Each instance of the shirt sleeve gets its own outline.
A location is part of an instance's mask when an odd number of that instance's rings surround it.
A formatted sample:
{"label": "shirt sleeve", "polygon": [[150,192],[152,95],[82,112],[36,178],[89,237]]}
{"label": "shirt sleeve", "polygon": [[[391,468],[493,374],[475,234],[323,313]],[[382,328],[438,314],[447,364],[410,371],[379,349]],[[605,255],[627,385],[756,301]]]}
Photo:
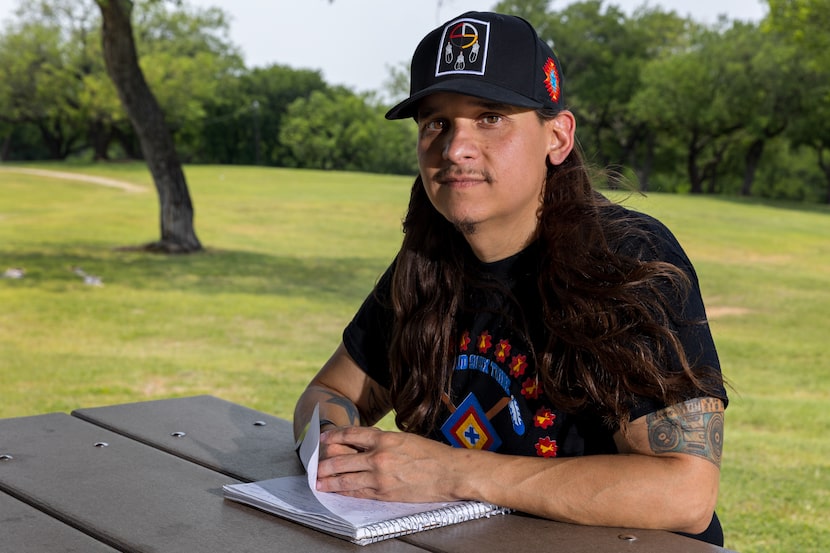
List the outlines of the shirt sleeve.
{"label": "shirt sleeve", "polygon": [[[650,216],[638,214],[650,238],[649,247],[644,251],[643,260],[658,260],[667,262],[681,269],[689,279],[690,284],[687,295],[682,298],[668,290],[667,297],[675,298],[679,305],[670,306],[678,312],[676,332],[688,361],[693,370],[704,380],[704,384],[728,403],[726,391],[723,384],[719,359],[709,325],[696,272],[685,252],[675,237],[667,227]],[[653,401],[642,398],[636,398],[631,413],[631,420],[666,407]],[[686,399],[703,396],[705,392],[694,388]],[[674,358],[670,370],[681,370],[679,359]]]}

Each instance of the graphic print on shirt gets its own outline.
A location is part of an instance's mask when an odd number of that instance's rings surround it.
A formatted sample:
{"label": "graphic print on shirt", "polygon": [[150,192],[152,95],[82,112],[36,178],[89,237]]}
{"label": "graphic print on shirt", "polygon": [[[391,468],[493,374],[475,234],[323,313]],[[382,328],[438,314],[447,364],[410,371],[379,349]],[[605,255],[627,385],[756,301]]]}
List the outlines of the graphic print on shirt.
{"label": "graphic print on shirt", "polygon": [[508,339],[496,338],[485,330],[474,337],[466,330],[459,339],[459,351],[453,373],[453,393],[462,400],[456,406],[448,393],[444,393],[443,400],[450,413],[440,430],[448,443],[454,447],[496,451],[505,444],[510,452],[548,457],[556,457],[558,449],[554,429],[556,416],[550,407],[541,404],[545,399],[535,371],[528,372],[528,354],[517,350]]}

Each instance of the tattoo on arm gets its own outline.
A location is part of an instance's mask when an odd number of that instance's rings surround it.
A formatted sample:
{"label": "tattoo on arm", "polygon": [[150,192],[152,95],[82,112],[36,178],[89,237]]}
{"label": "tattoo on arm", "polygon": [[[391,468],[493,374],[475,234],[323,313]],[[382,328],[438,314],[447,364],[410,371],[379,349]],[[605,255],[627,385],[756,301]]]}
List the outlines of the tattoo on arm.
{"label": "tattoo on arm", "polygon": [[720,467],[722,453],[724,422],[722,404],[720,400],[712,398],[696,398],[677,405],[671,406],[657,412],[649,414],[646,419],[650,446],[654,453],[680,452],[701,457]]}
{"label": "tattoo on arm", "polygon": [[360,416],[357,407],[348,399],[340,395],[326,391],[325,393],[331,397],[325,401],[326,403],[336,405],[342,408],[346,413],[349,419],[349,423],[355,426],[360,425]]}

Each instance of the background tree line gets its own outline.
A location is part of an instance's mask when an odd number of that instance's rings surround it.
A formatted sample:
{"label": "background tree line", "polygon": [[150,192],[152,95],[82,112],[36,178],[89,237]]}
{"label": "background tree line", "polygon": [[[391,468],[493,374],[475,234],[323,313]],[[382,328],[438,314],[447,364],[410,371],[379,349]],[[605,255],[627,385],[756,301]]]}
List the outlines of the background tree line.
{"label": "background tree line", "polygon": [[[764,22],[752,23],[725,20],[708,26],[652,6],[628,15],[612,3],[590,0],[565,5],[545,0],[504,0],[495,9],[527,17],[555,46],[563,66],[566,100],[579,120],[579,139],[593,164],[620,172],[644,190],[737,194],[830,203],[830,71],[830,4],[824,0],[768,0],[770,11]],[[409,122],[387,122],[382,117],[389,103],[405,94],[409,79],[405,63],[391,70],[386,91],[364,95],[325,82],[319,71],[276,66],[247,68],[228,34],[227,16],[219,9],[196,9],[187,5],[138,0],[133,15],[133,28],[143,72],[163,109],[181,158],[188,163],[250,164],[408,174],[416,172],[414,153],[415,127]],[[0,31],[0,160],[90,158],[103,160],[142,157],[138,142],[103,64],[100,34],[100,13],[92,0],[43,0],[25,3]]]}

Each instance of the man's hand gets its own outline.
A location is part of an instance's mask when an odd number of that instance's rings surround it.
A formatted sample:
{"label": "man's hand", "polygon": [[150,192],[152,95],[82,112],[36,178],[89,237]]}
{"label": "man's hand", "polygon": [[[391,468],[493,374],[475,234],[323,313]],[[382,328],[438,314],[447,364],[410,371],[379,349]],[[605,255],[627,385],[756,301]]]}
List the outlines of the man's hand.
{"label": "man's hand", "polygon": [[454,464],[449,460],[454,451],[450,446],[412,434],[400,432],[390,432],[368,427],[352,427],[328,430],[321,437],[321,449],[326,449],[326,458],[319,462],[317,489],[324,492],[335,492],[355,497],[404,502],[429,502],[458,500],[452,493],[454,486]]}

